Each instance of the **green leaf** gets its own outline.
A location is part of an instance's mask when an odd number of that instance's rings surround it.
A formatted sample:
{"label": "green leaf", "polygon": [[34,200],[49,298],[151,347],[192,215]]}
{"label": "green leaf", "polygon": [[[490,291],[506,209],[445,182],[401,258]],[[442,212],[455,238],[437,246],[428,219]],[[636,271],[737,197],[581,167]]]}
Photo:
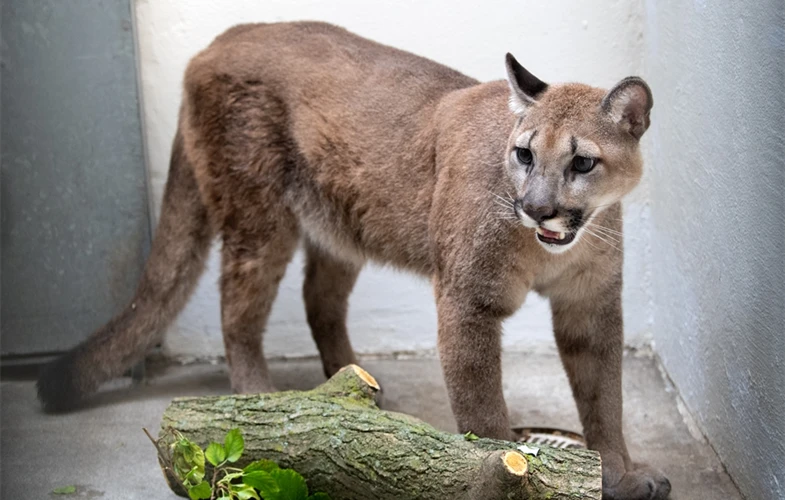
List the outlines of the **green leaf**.
{"label": "green leaf", "polygon": [[268,500],[279,493],[279,489],[277,481],[273,478],[271,474],[265,471],[259,470],[243,473],[243,483],[254,488],[260,492],[262,497]]}
{"label": "green leaf", "polygon": [[213,466],[217,466],[225,461],[226,457],[226,451],[222,445],[218,443],[214,442],[210,443],[205,451],[205,457]]}
{"label": "green leaf", "polygon": [[242,454],[244,450],[244,440],[239,430],[240,429],[232,429],[226,435],[224,444],[226,452],[226,460],[231,463],[236,462]]}
{"label": "green leaf", "polygon": [[66,485],[68,486],[64,486],[53,489],[52,492],[53,494],[62,495],[70,495],[76,493],[76,487],[73,485]]}
{"label": "green leaf", "polygon": [[279,490],[277,496],[265,497],[265,500],[307,500],[308,494],[308,489],[305,480],[300,474],[293,470],[289,469],[280,469],[270,472],[271,476],[276,480]]}
{"label": "green leaf", "polygon": [[190,485],[194,485],[198,484],[203,481],[204,475],[204,469],[199,470],[198,466],[194,466],[190,472],[183,478],[183,482]]}
{"label": "green leaf", "polygon": [[[185,478],[196,468],[196,473],[192,476],[195,478],[204,476],[205,459],[203,451],[194,443],[184,438],[177,441],[171,445],[172,453],[172,462],[174,467],[174,471],[181,480],[185,481]],[[199,479],[193,482],[197,483],[202,480]]]}
{"label": "green leaf", "polygon": [[198,500],[209,499],[212,494],[212,490],[208,482],[204,481],[197,485],[189,488],[188,493],[191,500]]}
{"label": "green leaf", "polygon": [[310,496],[309,496],[307,500],[331,500],[329,496],[325,493],[321,492],[318,492],[314,494]]}
{"label": "green leaf", "polygon": [[472,432],[470,431],[464,434],[465,441],[475,441],[479,439],[479,437],[475,434]]}
{"label": "green leaf", "polygon": [[217,484],[227,484],[231,483],[236,479],[241,478],[243,474],[243,472],[235,472],[233,473],[228,473],[223,476],[218,482]]}
{"label": "green leaf", "polygon": [[266,460],[262,459],[251,463],[244,468],[242,472],[250,472],[259,470],[263,471],[268,472],[279,469],[279,466],[274,462],[270,460]]}
{"label": "green leaf", "polygon": [[235,495],[241,500],[246,500],[251,499],[260,500],[259,496],[256,492],[253,487],[243,484],[238,485],[232,485],[231,491]]}

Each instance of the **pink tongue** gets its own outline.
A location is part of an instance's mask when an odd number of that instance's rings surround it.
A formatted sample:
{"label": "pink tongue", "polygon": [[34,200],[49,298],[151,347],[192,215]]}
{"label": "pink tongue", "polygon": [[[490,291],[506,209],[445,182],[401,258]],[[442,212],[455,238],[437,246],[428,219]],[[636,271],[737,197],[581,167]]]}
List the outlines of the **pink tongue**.
{"label": "pink tongue", "polygon": [[540,230],[542,235],[548,238],[558,239],[559,233],[545,229],[541,227]]}

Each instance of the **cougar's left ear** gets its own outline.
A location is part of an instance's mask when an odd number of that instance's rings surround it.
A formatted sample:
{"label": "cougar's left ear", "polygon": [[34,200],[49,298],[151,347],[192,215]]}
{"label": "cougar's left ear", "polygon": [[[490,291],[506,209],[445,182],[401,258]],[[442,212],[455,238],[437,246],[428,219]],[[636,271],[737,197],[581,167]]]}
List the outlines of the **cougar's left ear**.
{"label": "cougar's left ear", "polygon": [[520,114],[524,111],[526,107],[536,102],[537,98],[547,89],[548,85],[540,80],[519,64],[512,54],[506,53],[506,68],[509,85],[511,89],[511,95],[509,101],[510,109],[516,114]]}
{"label": "cougar's left ear", "polygon": [[653,105],[653,98],[649,86],[640,77],[627,77],[621,81],[606,94],[602,101],[602,110],[608,114],[614,122],[618,124],[623,130],[631,134],[638,141],[650,125],[650,111]]}

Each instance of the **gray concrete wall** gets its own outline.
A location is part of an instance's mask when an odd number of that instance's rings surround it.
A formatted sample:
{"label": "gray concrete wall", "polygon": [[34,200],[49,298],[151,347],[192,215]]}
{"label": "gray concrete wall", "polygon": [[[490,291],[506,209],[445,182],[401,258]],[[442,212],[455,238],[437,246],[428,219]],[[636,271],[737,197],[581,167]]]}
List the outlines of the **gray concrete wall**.
{"label": "gray concrete wall", "polygon": [[780,0],[737,1],[725,0],[645,0],[646,74],[654,90],[653,126],[650,135],[652,278],[654,309],[653,327],[657,352],[688,406],[744,494],[752,500],[785,499],[785,301],[785,4]]}

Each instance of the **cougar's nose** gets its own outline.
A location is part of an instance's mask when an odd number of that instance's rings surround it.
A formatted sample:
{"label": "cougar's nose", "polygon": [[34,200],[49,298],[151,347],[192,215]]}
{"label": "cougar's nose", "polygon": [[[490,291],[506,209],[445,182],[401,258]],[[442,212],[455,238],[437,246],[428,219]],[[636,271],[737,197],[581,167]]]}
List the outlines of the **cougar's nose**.
{"label": "cougar's nose", "polygon": [[523,211],[530,217],[539,224],[546,220],[556,217],[557,213],[557,209],[551,206],[543,205],[537,205],[530,203],[523,203]]}

